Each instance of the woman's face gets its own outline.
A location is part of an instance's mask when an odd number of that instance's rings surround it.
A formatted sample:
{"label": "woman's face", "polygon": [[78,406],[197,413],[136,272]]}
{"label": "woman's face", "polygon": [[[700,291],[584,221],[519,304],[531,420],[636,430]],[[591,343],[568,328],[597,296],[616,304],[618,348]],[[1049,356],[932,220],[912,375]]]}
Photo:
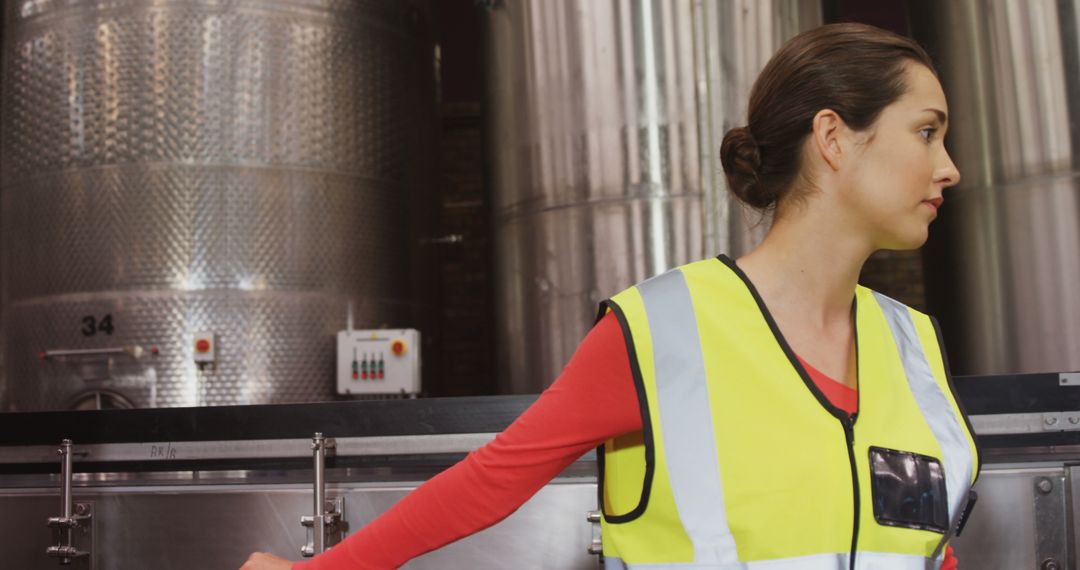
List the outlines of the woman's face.
{"label": "woman's face", "polygon": [[906,69],[907,92],[899,99],[884,109],[873,127],[861,134],[852,166],[852,176],[845,197],[856,212],[877,249],[913,249],[925,244],[929,224],[936,216],[942,201],[943,190],[958,183],[960,175],[944,147],[944,136],[947,128],[948,110],[944,93],[935,75],[923,65],[912,63]]}

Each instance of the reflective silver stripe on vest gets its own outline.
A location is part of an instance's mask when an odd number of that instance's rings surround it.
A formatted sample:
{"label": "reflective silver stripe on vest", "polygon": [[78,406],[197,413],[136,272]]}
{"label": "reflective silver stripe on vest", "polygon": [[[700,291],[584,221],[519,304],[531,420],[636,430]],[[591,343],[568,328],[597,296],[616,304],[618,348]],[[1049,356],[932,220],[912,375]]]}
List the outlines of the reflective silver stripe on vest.
{"label": "reflective silver stripe on vest", "polygon": [[[834,554],[823,554],[755,562],[721,564],[679,563],[652,563],[626,564],[621,559],[613,557],[605,557],[605,570],[685,570],[689,569],[702,570],[849,570],[849,553]],[[856,568],[860,570],[939,570],[941,561],[935,562],[922,556],[872,552],[858,552]]]}
{"label": "reflective silver stripe on vest", "polygon": [[[836,553],[834,554],[822,554],[755,562],[743,563],[739,562],[727,563],[704,564],[696,562],[680,563],[648,563],[626,564],[620,559],[612,557],[605,557],[605,570],[685,570],[689,569],[702,570],[847,570],[849,557],[848,553]],[[882,570],[906,570],[910,567],[881,566]],[[917,570],[925,570],[922,566]]]}
{"label": "reflective silver stripe on vest", "polygon": [[706,377],[698,329],[689,289],[683,271],[673,270],[637,285],[642,297],[652,339],[659,422],[669,478],[679,518],[694,548],[694,563],[721,567],[738,562],[735,540],[728,527]]}
{"label": "reflective silver stripe on vest", "polygon": [[605,570],[627,570],[627,566],[620,558],[609,556],[604,556],[604,566]]}
{"label": "reflective silver stripe on vest", "polygon": [[934,560],[921,556],[905,554],[873,552],[858,552],[855,566],[856,570],[939,570],[943,560]]}
{"label": "reflective silver stripe on vest", "polygon": [[[967,499],[967,490],[973,471],[973,459],[965,433],[948,399],[936,382],[918,336],[913,319],[906,306],[882,294],[874,292],[875,297],[882,310],[893,334],[910,388],[920,409],[943,453],[945,478],[949,505],[950,529],[955,527]],[[939,544],[938,550],[934,554],[935,559],[939,558],[940,551],[948,537],[948,532]]]}

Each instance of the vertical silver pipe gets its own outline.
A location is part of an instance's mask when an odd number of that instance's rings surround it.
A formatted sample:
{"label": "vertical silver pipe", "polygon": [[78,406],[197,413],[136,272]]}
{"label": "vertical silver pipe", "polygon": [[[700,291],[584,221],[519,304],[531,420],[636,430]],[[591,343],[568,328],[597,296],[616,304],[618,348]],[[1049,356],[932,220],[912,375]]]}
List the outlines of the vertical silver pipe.
{"label": "vertical silver pipe", "polygon": [[[61,498],[62,502],[61,511],[63,520],[70,522],[73,514],[72,465],[72,441],[64,438],[58,451],[61,456],[61,475],[62,489]],[[63,538],[61,542],[63,546],[69,547],[73,546],[73,525],[67,524],[60,528]],[[71,564],[72,559],[64,557],[59,561],[63,565]]]}
{"label": "vertical silver pipe", "polygon": [[315,555],[325,552],[325,438],[321,432],[316,432],[313,439],[314,493],[313,546]]}

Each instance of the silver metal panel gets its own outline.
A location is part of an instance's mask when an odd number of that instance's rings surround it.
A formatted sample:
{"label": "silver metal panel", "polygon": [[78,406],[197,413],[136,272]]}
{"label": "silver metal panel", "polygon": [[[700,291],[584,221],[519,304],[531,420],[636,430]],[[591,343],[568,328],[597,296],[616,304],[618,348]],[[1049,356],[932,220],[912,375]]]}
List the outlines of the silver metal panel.
{"label": "silver metal panel", "polygon": [[[424,2],[312,0],[115,0],[93,3],[23,0],[5,3],[2,154],[5,360],[6,391],[0,387],[0,409],[34,410],[63,408],[85,390],[113,390],[138,406],[180,406],[315,401],[332,397],[334,333],[344,327],[350,301],[359,326],[404,325],[409,317],[407,202],[417,180],[418,142],[430,138],[432,52]],[[134,362],[122,358],[39,361],[38,352],[54,349],[94,349],[133,345],[158,348],[161,355]],[[199,371],[192,362],[191,334],[198,330],[217,334],[219,365]],[[83,336],[82,318],[111,316],[114,332]]]}
{"label": "silver metal panel", "polygon": [[972,427],[980,436],[1069,431],[1080,430],[1080,411],[1072,412],[1058,412],[974,415],[969,417]]}
{"label": "silver metal panel", "polygon": [[[184,488],[166,487],[76,489],[75,501],[93,501],[95,509],[94,564],[113,570],[142,570],[149,568],[238,568],[252,551],[269,551],[297,561],[305,536],[299,518],[311,510],[311,486],[262,486],[256,485]],[[509,567],[560,570],[597,569],[598,557],[586,553],[592,537],[592,524],[586,521],[586,513],[596,506],[596,486],[594,481],[566,479],[549,484],[511,516],[487,530],[407,563],[404,568],[417,570],[451,568],[501,569]],[[44,555],[50,536],[43,520],[55,515],[59,502],[54,490],[35,490],[0,493],[0,557],[7,566],[26,570],[55,568],[58,564]],[[403,483],[390,485],[341,484],[327,486],[327,497],[344,497],[344,512],[351,533],[356,531],[402,498],[416,484]]]}
{"label": "silver metal panel", "polygon": [[964,374],[1021,373],[1080,369],[1080,268],[1080,79],[1079,20],[1076,1],[997,2],[990,0],[962,0],[954,2],[914,1],[912,18],[918,38],[930,45],[938,62],[951,111],[949,149],[963,177],[959,187],[946,193],[946,203],[931,245],[948,253],[933,255],[928,271],[933,277],[931,295],[941,299],[939,306],[930,308],[941,317],[957,372]]}
{"label": "silver metal panel", "polygon": [[974,489],[980,497],[961,535],[951,541],[961,568],[1005,569],[1038,568],[1042,560],[1036,561],[1037,526],[1034,492],[1036,481],[1041,478],[1062,479],[1066,470],[1060,466],[1010,468],[985,466]]}
{"label": "silver metal panel", "polygon": [[[705,255],[705,227],[726,226],[727,219],[704,219],[703,198],[710,192],[710,215],[727,216],[714,204],[724,192],[715,155],[732,109],[745,107],[745,96],[721,93],[732,74],[742,77],[758,72],[755,65],[730,67],[728,48],[743,47],[726,30],[742,29],[728,17],[752,15],[739,21],[752,25],[740,38],[763,39],[761,54],[771,55],[782,36],[810,23],[796,13],[811,12],[818,2],[770,2],[765,10],[755,2],[637,2],[577,0],[539,1],[513,0],[498,3],[487,13],[489,130],[496,240],[499,375],[507,393],[535,392],[552,382],[591,325],[598,301],[636,282]],[[727,243],[710,238],[708,255]],[[708,43],[694,43],[707,28]]]}
{"label": "silver metal panel", "polygon": [[1068,478],[1067,480],[1068,488],[1066,492],[1069,499],[1069,504],[1067,504],[1068,516],[1071,523],[1071,534],[1066,538],[1071,546],[1072,564],[1071,568],[1077,568],[1077,560],[1080,556],[1079,548],[1080,550],[1080,467],[1070,466],[1067,469]]}
{"label": "silver metal panel", "polygon": [[1035,477],[1033,488],[1033,495],[1035,515],[1035,529],[1036,541],[1035,556],[1040,568],[1049,569],[1075,568],[1070,556],[1071,526],[1069,520],[1071,507],[1069,499],[1069,480],[1066,473],[1049,477]]}

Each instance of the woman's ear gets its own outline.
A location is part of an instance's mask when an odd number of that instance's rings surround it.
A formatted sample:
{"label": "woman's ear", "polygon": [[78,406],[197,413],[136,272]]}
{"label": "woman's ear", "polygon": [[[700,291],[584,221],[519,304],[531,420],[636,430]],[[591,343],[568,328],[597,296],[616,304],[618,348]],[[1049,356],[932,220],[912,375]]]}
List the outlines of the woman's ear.
{"label": "woman's ear", "polygon": [[834,111],[830,109],[823,109],[814,116],[812,124],[812,137],[811,151],[818,153],[825,162],[834,171],[838,170],[843,152],[843,147],[841,143],[841,133],[845,130],[846,126],[842,118]]}

